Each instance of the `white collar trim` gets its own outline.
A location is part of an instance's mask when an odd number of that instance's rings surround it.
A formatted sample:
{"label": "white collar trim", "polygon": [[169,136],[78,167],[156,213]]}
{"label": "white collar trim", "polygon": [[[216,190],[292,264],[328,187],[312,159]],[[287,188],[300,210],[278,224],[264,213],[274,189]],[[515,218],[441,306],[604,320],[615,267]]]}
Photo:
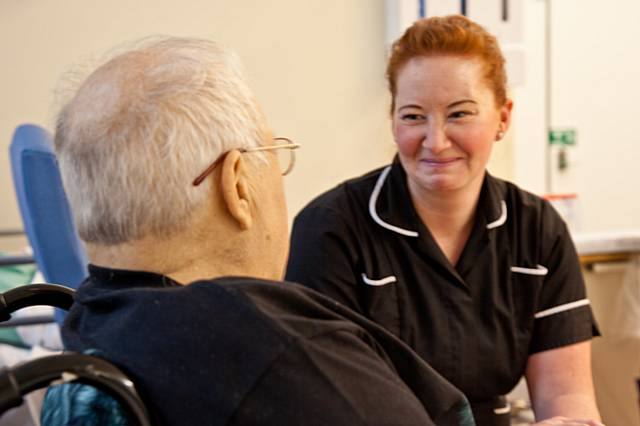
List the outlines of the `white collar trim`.
{"label": "white collar trim", "polygon": [[369,212],[373,220],[381,226],[385,228],[405,236],[414,237],[418,237],[418,232],[404,229],[385,222],[378,216],[376,209],[376,204],[383,185],[388,175],[391,170],[391,166],[387,166],[381,173],[376,183],[369,200]]}
{"label": "white collar trim", "polygon": [[506,224],[507,216],[507,208],[506,203],[503,199],[501,202],[501,213],[500,217],[496,220],[486,225],[486,229],[491,229],[496,228],[503,225],[505,222]]}
{"label": "white collar trim", "polygon": [[[391,166],[387,166],[381,173],[375,185],[369,200],[369,213],[373,220],[381,226],[399,234],[411,237],[417,237],[419,236],[418,232],[404,229],[385,222],[380,218],[376,210],[376,205],[382,188],[391,170]],[[486,225],[486,229],[493,229],[501,226],[505,224],[507,219],[507,207],[506,203],[503,199],[501,202],[501,214],[498,219]]]}

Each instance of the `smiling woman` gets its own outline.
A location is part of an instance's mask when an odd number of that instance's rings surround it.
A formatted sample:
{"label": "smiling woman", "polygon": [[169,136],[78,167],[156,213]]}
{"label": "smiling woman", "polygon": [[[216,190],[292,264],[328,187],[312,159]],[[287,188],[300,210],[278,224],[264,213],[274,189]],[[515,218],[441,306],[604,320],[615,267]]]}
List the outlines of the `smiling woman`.
{"label": "smiling woman", "polygon": [[[565,225],[549,203],[511,183],[493,177],[485,171],[493,147],[509,127],[513,102],[506,97],[505,63],[495,38],[462,15],[418,20],[393,46],[387,73],[392,99],[392,129],[398,152],[391,165],[346,182],[311,202],[298,216],[294,223],[287,278],[317,289],[384,326],[410,346],[470,399],[478,426],[509,426],[509,408],[504,396],[526,375],[537,419],[558,425],[581,424],[598,425],[599,414],[594,400],[590,361],[590,340],[597,332],[585,292],[578,259]],[[576,422],[567,417],[595,419]]]}
{"label": "smiling woman", "polygon": [[408,175],[408,183],[412,194],[467,190],[470,195],[477,194],[484,178],[484,172],[494,143],[508,128],[512,105],[512,101],[506,101],[497,109],[494,92],[484,83],[482,62],[477,59],[438,55],[411,58],[398,74],[393,115],[393,132],[398,148],[399,159]]}

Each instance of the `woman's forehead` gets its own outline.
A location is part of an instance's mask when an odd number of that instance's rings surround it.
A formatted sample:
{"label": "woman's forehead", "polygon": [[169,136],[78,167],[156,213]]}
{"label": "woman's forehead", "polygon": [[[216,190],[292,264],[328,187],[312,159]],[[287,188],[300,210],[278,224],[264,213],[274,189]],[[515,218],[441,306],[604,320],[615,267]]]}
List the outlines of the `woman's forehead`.
{"label": "woman's forehead", "polygon": [[431,80],[448,80],[472,81],[482,78],[483,70],[482,62],[478,58],[455,56],[421,56],[410,59],[400,70],[398,74],[398,85],[405,81],[422,81],[427,82]]}
{"label": "woman's forehead", "polygon": [[404,65],[398,74],[396,99],[437,100],[447,101],[451,98],[468,97],[474,97],[490,89],[483,77],[483,68],[480,59],[456,56],[427,56],[413,58]]}

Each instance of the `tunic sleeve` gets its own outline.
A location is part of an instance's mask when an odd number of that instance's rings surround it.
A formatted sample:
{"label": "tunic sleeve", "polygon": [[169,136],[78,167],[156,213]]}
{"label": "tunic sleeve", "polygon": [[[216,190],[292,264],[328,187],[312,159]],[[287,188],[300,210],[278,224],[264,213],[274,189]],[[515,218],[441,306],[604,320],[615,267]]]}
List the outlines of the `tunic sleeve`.
{"label": "tunic sleeve", "polygon": [[530,352],[534,353],[588,340],[599,334],[588,300],[577,253],[565,223],[551,206],[545,201],[542,211],[542,231],[539,237],[543,241],[541,245],[543,252],[541,258],[547,271],[537,305],[537,310],[534,316],[534,326]]}
{"label": "tunic sleeve", "polygon": [[349,226],[343,216],[333,209],[314,203],[305,208],[295,219],[292,230],[290,251],[286,276],[287,280],[299,283],[326,295],[358,312],[363,313],[362,305],[358,291],[358,279],[355,272],[357,263],[359,262],[357,238],[354,234],[354,226]]}

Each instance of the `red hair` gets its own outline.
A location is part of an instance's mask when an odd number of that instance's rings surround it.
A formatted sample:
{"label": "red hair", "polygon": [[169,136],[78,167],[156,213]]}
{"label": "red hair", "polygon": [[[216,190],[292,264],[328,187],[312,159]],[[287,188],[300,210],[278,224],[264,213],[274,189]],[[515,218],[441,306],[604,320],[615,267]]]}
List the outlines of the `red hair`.
{"label": "red hair", "polygon": [[387,76],[389,87],[392,97],[392,113],[394,108],[397,85],[397,77],[400,71],[409,60],[415,57],[437,55],[447,55],[460,56],[479,59],[483,66],[485,80],[494,93],[496,104],[501,107],[506,101],[506,80],[505,61],[496,38],[489,33],[480,25],[461,15],[451,15],[442,17],[434,17],[418,20],[393,44],[387,68]]}

